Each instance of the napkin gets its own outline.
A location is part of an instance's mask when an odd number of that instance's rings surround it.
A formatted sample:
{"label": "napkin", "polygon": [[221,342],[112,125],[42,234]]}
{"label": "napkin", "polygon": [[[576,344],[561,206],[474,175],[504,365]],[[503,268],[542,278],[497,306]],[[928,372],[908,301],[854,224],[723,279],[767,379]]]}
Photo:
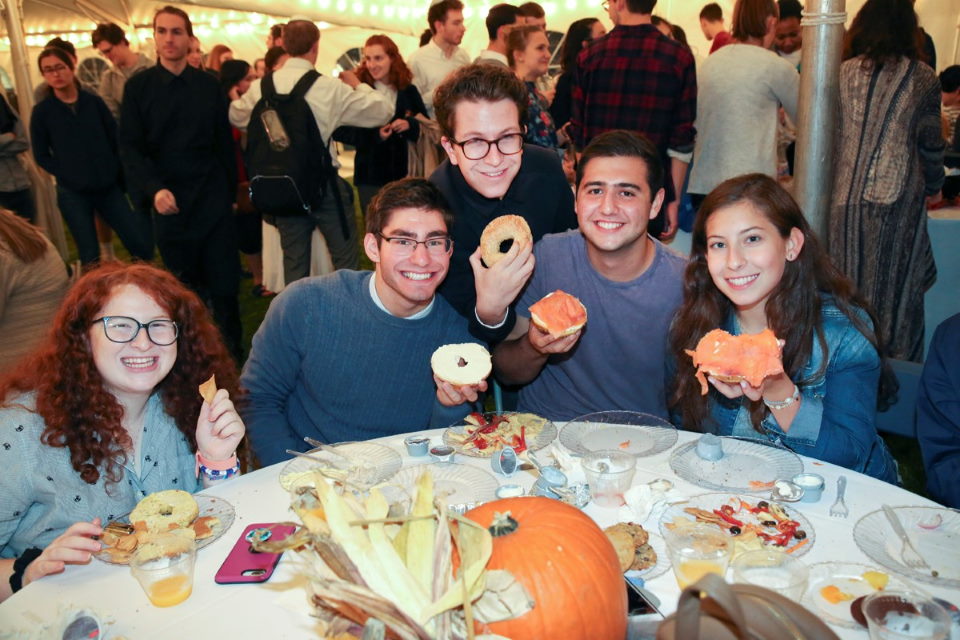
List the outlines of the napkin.
{"label": "napkin", "polygon": [[568,485],[576,484],[585,482],[585,475],[583,471],[580,459],[573,456],[562,446],[554,442],[547,451],[547,455],[537,457],[544,464],[548,463],[547,457],[552,457],[559,468],[567,477]]}
{"label": "napkin", "polygon": [[672,485],[668,488],[662,483],[655,481],[651,483],[645,483],[633,486],[624,493],[625,504],[619,508],[618,521],[623,522],[630,522],[643,523],[653,516],[654,521],[658,521],[662,512],[668,505],[685,499]]}

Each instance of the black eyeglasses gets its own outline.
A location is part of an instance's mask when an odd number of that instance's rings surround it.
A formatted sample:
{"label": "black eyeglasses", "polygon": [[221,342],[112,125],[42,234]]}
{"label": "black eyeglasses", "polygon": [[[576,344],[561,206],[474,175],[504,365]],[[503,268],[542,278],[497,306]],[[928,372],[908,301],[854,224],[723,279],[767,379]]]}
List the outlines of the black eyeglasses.
{"label": "black eyeglasses", "polygon": [[523,135],[520,133],[511,133],[492,141],[480,138],[471,139],[461,142],[453,140],[453,144],[460,146],[466,158],[472,160],[480,160],[487,156],[492,145],[495,145],[500,153],[506,155],[513,155],[520,152],[523,146]]}
{"label": "black eyeglasses", "polygon": [[412,238],[399,236],[387,237],[378,232],[375,235],[393,246],[396,253],[401,256],[412,255],[415,251],[418,245],[423,244],[429,254],[437,256],[443,255],[449,252],[452,247],[453,242],[449,236],[439,236],[427,238],[426,240],[419,241]]}
{"label": "black eyeglasses", "polygon": [[102,322],[105,335],[108,340],[117,343],[127,343],[135,340],[139,333],[141,328],[145,328],[150,341],[159,346],[167,346],[173,344],[178,339],[179,329],[177,323],[168,319],[161,319],[153,320],[147,323],[141,323],[133,318],[121,316],[105,316],[94,320],[92,324]]}

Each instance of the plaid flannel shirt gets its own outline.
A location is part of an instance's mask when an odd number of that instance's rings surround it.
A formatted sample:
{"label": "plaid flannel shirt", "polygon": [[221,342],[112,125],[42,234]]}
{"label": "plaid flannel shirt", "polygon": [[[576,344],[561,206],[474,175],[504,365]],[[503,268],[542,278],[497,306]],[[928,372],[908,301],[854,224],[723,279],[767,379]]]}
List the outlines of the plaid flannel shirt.
{"label": "plaid flannel shirt", "polygon": [[697,90],[695,66],[692,54],[679,44],[663,36],[653,25],[617,26],[605,36],[595,41],[580,54],[574,79],[573,104],[570,133],[578,148],[582,149],[598,134],[615,129],[626,129],[645,134],[660,150],[665,161],[668,149],[683,153],[692,152],[694,145]]}

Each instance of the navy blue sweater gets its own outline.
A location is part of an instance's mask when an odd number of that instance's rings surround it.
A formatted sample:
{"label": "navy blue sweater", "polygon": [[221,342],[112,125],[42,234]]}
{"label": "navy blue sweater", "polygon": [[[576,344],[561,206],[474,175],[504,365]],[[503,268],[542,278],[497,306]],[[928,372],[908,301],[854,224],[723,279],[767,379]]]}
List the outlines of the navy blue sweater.
{"label": "navy blue sweater", "polygon": [[101,98],[82,89],[78,93],[78,99],[73,108],[60,100],[51,91],[48,97],[34,107],[30,124],[33,153],[37,163],[48,172],[56,177],[59,184],[72,190],[85,192],[102,190],[121,183],[121,166],[118,153],[116,121]]}

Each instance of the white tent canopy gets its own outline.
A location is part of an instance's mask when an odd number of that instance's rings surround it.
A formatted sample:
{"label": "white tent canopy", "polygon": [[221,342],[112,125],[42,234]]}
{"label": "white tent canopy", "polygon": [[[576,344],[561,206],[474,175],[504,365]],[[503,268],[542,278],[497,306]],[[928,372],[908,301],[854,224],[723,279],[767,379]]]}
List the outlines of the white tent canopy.
{"label": "white tent canopy", "polygon": [[[297,15],[317,21],[323,29],[319,66],[322,73],[334,73],[337,59],[349,49],[360,46],[371,33],[385,32],[395,38],[403,53],[410,53],[417,45],[417,38],[426,26],[425,14],[430,0],[201,0],[193,3],[173,3],[189,13],[206,51],[215,44],[226,44],[232,48],[236,57],[251,61],[263,55],[265,36],[270,25]],[[31,59],[39,52],[45,42],[59,34],[77,45],[81,60],[96,53],[90,47],[89,33],[98,22],[115,22],[126,30],[133,46],[151,55],[150,26],[154,12],[166,3],[154,0],[21,0],[23,29]],[[923,26],[934,39],[938,54],[938,71],[955,61],[960,0],[917,0],[916,6]],[[707,0],[659,0],[655,13],[684,28],[697,57],[705,57],[709,46],[700,31],[698,17],[700,9]],[[599,0],[551,0],[541,2],[547,13],[549,29],[563,32],[573,20],[590,16],[599,17],[610,26]],[[468,30],[463,44],[471,54],[476,54],[487,44],[483,19],[494,0],[465,0],[465,14]],[[11,73],[9,40],[5,37],[0,40],[0,67]],[[847,0],[848,22],[866,0]],[[735,0],[719,0],[729,22]],[[31,76],[39,83],[39,75],[31,63]],[[5,22],[0,28],[0,33],[7,36]],[[1,0],[0,4],[7,4],[18,0]]]}

